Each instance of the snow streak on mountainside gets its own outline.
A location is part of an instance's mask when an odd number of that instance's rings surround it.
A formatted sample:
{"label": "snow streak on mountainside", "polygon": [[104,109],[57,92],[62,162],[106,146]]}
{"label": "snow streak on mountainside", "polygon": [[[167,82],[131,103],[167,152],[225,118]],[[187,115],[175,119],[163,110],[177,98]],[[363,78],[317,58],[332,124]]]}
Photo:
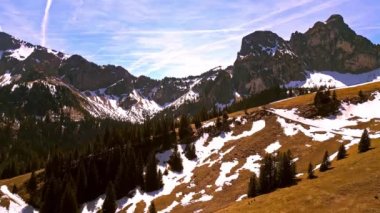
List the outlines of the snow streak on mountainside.
{"label": "snow streak on mountainside", "polygon": [[310,88],[323,86],[337,88],[342,88],[347,86],[351,86],[364,83],[378,81],[380,80],[380,68],[372,71],[363,73],[355,74],[349,73],[345,73],[333,71],[320,71],[314,72],[306,71],[306,80],[302,81],[292,81],[285,85],[288,88],[296,88],[300,87],[305,88]]}

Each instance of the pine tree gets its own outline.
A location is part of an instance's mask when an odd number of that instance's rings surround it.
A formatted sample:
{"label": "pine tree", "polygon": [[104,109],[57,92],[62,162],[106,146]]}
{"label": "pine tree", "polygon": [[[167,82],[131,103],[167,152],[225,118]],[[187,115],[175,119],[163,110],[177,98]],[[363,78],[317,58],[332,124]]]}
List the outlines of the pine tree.
{"label": "pine tree", "polygon": [[200,118],[197,116],[195,116],[194,119],[194,124],[197,130],[198,129],[202,127],[202,124]]}
{"label": "pine tree", "polygon": [[227,123],[229,117],[227,112],[225,110],[223,113],[223,123]]}
{"label": "pine tree", "polygon": [[30,194],[33,194],[37,189],[37,182],[34,170],[31,174],[31,176],[27,184],[27,189]]}
{"label": "pine tree", "polygon": [[85,169],[84,162],[82,161],[80,161],[77,173],[76,181],[77,195],[77,199],[79,203],[81,203],[85,201],[85,195],[87,187],[87,177]]}
{"label": "pine tree", "polygon": [[257,194],[257,179],[255,174],[254,174],[250,177],[247,193],[247,197],[251,198],[256,196]]}
{"label": "pine tree", "polygon": [[329,158],[328,151],[325,151],[325,153],[323,159],[321,163],[319,171],[320,170],[322,172],[323,172],[329,169],[331,162],[330,164]]}
{"label": "pine tree", "polygon": [[110,182],[107,187],[106,193],[106,197],[102,206],[102,213],[114,213],[116,210],[116,197],[114,187],[112,183],[113,182]]}
{"label": "pine tree", "polygon": [[360,141],[358,145],[358,149],[359,153],[365,152],[369,150],[370,148],[371,143],[368,133],[367,129],[365,129],[362,134]]}
{"label": "pine tree", "polygon": [[181,140],[185,140],[189,138],[192,134],[193,133],[190,124],[188,117],[186,115],[182,115],[180,119],[179,132],[179,136]]}
{"label": "pine tree", "polygon": [[196,157],[197,159],[196,150],[194,143],[190,143],[192,144],[188,144],[186,147],[185,152],[185,156],[190,160],[194,160]]}
{"label": "pine tree", "polygon": [[275,160],[273,155],[269,154],[266,154],[263,160],[263,164],[260,167],[259,184],[259,188],[258,192],[261,193],[267,193],[271,191],[275,188],[276,184],[276,173]]}
{"label": "pine tree", "polygon": [[41,213],[59,212],[59,209],[62,196],[62,185],[60,181],[53,176],[52,176],[45,182],[43,190],[42,200],[42,204],[40,210]]}
{"label": "pine tree", "polygon": [[150,204],[149,209],[149,213],[156,213],[157,212],[155,206],[154,202],[152,201]]}
{"label": "pine tree", "polygon": [[169,166],[170,164],[170,169],[173,171],[178,172],[182,172],[183,168],[182,161],[180,154],[178,151],[177,146],[175,146],[175,148],[169,160],[168,161]]}
{"label": "pine tree", "polygon": [[312,179],[315,178],[314,171],[313,170],[313,166],[310,162],[308,168],[308,179]]}
{"label": "pine tree", "polygon": [[361,104],[362,103],[366,100],[366,97],[362,90],[361,89],[358,93],[359,99]]}
{"label": "pine tree", "polygon": [[346,150],[344,145],[342,143],[339,148],[337,156],[337,160],[340,160],[346,157]]}
{"label": "pine tree", "polygon": [[18,191],[18,189],[15,183],[12,188],[12,193],[16,194]]}
{"label": "pine tree", "polygon": [[61,201],[60,210],[61,213],[78,213],[79,211],[77,202],[75,194],[72,187],[72,184],[68,183],[69,184],[66,184],[65,190]]}
{"label": "pine tree", "polygon": [[220,129],[222,127],[222,123],[220,117],[217,117],[216,122],[216,128]]}
{"label": "pine tree", "polygon": [[284,187],[293,184],[295,177],[295,169],[294,165],[291,161],[291,152],[289,151],[287,152],[278,154],[278,161],[276,164],[277,167],[276,172],[276,182],[278,187]]}
{"label": "pine tree", "polygon": [[157,162],[154,154],[152,154],[149,158],[147,164],[145,172],[144,180],[145,186],[145,191],[149,192],[157,190],[162,187],[162,175],[160,170],[158,170],[157,166]]}

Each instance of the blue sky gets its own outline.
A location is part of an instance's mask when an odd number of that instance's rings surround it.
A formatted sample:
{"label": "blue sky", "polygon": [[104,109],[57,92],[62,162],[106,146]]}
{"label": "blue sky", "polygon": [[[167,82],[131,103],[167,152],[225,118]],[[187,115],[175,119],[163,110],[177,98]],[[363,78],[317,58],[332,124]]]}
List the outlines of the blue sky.
{"label": "blue sky", "polygon": [[219,65],[224,66],[233,64],[241,44],[242,37],[256,30],[271,30],[288,40],[291,33],[297,31],[304,32],[318,20],[324,21],[332,14],[338,13],[344,16],[346,22],[358,33],[365,36],[375,43],[380,43],[380,3],[376,0],[263,0],[180,0],[43,0],[1,0],[0,9],[0,29],[22,39],[71,54],[80,54],[89,60],[99,64],[110,64],[121,65],[135,75],[145,75],[158,79],[167,76],[180,77],[199,74]]}

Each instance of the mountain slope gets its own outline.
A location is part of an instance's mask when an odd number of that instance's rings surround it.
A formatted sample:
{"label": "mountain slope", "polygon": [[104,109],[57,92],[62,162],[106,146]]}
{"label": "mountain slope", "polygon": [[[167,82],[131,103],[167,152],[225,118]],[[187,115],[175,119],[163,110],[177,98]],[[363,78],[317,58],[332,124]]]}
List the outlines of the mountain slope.
{"label": "mountain slope", "polygon": [[[163,176],[164,188],[147,194],[138,188],[132,191],[130,198],[123,198],[118,201],[118,209],[128,212],[142,212],[154,200],[157,210],[164,212],[191,212],[195,211],[212,212],[233,206],[237,201],[244,199],[249,178],[253,172],[258,174],[261,159],[267,153],[291,150],[301,181],[295,186],[255,198],[266,204],[272,203],[264,197],[273,196],[277,199],[282,199],[282,192],[286,193],[290,190],[299,190],[294,193],[303,193],[300,189],[315,190],[314,198],[324,201],[325,197],[319,195],[326,194],[335,197],[350,200],[354,197],[347,196],[341,196],[341,190],[359,190],[356,194],[366,196],[366,191],[369,187],[358,188],[346,181],[346,177],[341,175],[350,175],[351,180],[357,183],[368,183],[371,188],[371,194],[375,189],[376,177],[370,176],[378,174],[374,170],[377,164],[373,163],[361,170],[359,163],[376,162],[377,152],[380,135],[380,114],[367,109],[375,109],[380,105],[379,82],[359,86],[340,89],[336,91],[339,100],[351,100],[351,105],[346,102],[342,103],[341,112],[336,117],[322,118],[305,118],[296,109],[301,109],[313,102],[314,93],[292,98],[271,104],[265,107],[249,109],[246,116],[243,111],[230,115],[229,124],[230,130],[216,134],[205,130],[199,132],[199,138],[194,141],[198,158],[194,160],[188,160],[184,155],[185,144],[176,144],[184,164],[184,172],[173,172],[169,170],[167,174]],[[349,150],[349,154],[347,158],[338,163],[333,162],[333,169],[323,174],[316,174],[320,177],[310,183],[324,183],[321,187],[309,184],[309,180],[304,179],[301,173],[306,173],[309,161],[316,165],[321,161],[325,150],[329,151],[331,161],[335,158],[337,149],[343,142]],[[356,145],[364,128],[368,128],[371,137],[375,148],[364,154],[356,154]],[[156,154],[156,158],[159,162],[159,168],[163,174],[168,167],[168,160],[173,151],[170,149]],[[101,207],[104,197],[103,195],[91,202],[85,203],[82,207],[82,212],[95,212]],[[367,95],[372,94],[371,98],[362,103],[354,102],[360,90]],[[202,124],[205,128],[215,125],[213,119]],[[330,188],[326,188],[326,178],[331,176],[328,180],[336,184]],[[348,167],[355,171],[360,172],[360,176],[355,176]],[[242,206],[235,207],[247,211],[244,200]],[[367,204],[375,207],[379,204],[375,201]],[[362,160],[362,156],[369,156],[373,157]],[[7,181],[8,188],[12,186],[12,182]],[[364,198],[372,199],[375,194]],[[274,211],[279,206],[273,204]],[[337,198],[337,203],[344,202]],[[358,210],[365,207],[357,206]]]}
{"label": "mountain slope", "polygon": [[380,151],[380,140],[374,140],[371,145],[374,149],[362,154],[358,154],[356,145],[348,153],[348,157],[340,161],[333,161],[333,169],[324,173],[316,173],[318,178],[311,180],[307,180],[304,176],[296,186],[280,189],[272,193],[256,197],[253,199],[247,199],[227,207],[217,212],[300,212],[326,212],[330,211],[339,212],[376,212],[380,209],[379,193],[378,188],[380,187],[378,179],[380,176],[378,158]]}

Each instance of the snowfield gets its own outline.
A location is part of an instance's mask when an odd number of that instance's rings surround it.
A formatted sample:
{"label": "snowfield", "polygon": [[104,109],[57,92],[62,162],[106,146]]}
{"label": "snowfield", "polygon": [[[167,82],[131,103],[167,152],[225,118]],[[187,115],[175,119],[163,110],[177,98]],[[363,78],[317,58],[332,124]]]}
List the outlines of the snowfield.
{"label": "snowfield", "polygon": [[344,73],[333,71],[322,71],[318,72],[306,71],[306,80],[302,81],[292,81],[285,85],[288,88],[295,88],[297,87],[310,88],[322,86],[332,87],[339,88],[356,85],[370,82],[379,81],[380,79],[380,68],[372,71],[358,74]]}
{"label": "snowfield", "polygon": [[[369,122],[371,119],[380,118],[380,111],[376,109],[380,106],[380,92],[373,92],[374,99],[363,103],[355,104],[343,103],[340,110],[340,114],[328,118],[312,119],[303,118],[297,114],[297,109],[295,108],[290,110],[282,109],[271,109],[270,111],[279,116],[277,120],[283,128],[286,135],[291,136],[298,133],[299,130],[316,141],[325,141],[337,135],[342,135],[344,140],[351,140],[360,137],[363,130],[359,129],[349,128],[350,127],[358,125],[359,122]],[[374,138],[378,137],[378,132],[370,132],[370,136]],[[300,123],[311,127],[308,129],[304,128]],[[290,120],[292,122],[286,122],[283,118]],[[319,132],[324,132],[323,134]]]}

